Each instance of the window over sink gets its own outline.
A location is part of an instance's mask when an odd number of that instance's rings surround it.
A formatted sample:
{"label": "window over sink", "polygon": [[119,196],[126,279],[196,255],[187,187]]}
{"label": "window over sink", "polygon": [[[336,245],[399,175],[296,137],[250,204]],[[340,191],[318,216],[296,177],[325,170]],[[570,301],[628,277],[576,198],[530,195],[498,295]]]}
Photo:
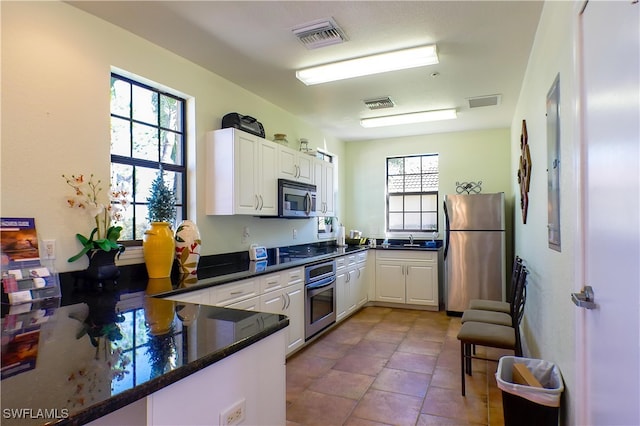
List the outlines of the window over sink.
{"label": "window over sink", "polygon": [[439,161],[438,154],[424,154],[420,155],[387,157],[386,172],[386,227],[388,232],[433,232],[438,230],[438,198],[439,176]]}

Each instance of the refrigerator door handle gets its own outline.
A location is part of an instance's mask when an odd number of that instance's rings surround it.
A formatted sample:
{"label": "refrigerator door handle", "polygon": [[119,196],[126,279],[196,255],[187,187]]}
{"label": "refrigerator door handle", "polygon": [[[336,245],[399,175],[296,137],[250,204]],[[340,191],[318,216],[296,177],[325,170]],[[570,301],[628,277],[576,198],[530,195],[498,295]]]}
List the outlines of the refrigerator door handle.
{"label": "refrigerator door handle", "polygon": [[450,229],[449,217],[446,202],[445,200],[443,203],[443,208],[445,219],[445,245],[443,258],[446,260],[448,252],[449,243],[450,231],[449,227]]}

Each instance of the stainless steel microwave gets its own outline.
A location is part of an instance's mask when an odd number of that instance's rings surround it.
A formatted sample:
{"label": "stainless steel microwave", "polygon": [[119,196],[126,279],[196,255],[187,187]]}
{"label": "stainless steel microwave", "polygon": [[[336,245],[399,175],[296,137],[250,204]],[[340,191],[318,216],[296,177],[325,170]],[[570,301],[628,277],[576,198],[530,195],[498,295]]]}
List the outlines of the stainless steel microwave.
{"label": "stainless steel microwave", "polygon": [[278,216],[285,218],[304,218],[316,216],[316,187],[317,186],[284,179],[278,179]]}

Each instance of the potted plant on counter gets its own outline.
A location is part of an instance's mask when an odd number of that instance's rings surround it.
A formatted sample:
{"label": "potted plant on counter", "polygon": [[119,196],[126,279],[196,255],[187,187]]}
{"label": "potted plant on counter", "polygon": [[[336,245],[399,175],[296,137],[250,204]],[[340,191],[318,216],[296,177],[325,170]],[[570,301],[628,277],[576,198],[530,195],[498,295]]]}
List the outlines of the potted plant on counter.
{"label": "potted plant on counter", "polygon": [[122,189],[112,189],[109,194],[103,193],[102,182],[92,174],[87,180],[84,175],[61,175],[66,182],[73,190],[73,195],[66,197],[66,203],[69,208],[80,210],[89,215],[94,226],[88,237],[80,233],[76,233],[76,238],[82,245],[82,249],[75,255],[69,258],[67,262],[73,262],[85,256],[89,258],[89,266],[85,272],[86,278],[100,282],[104,280],[115,280],[120,274],[119,270],[115,264],[116,257],[125,250],[124,246],[118,243],[123,227],[114,224],[122,219],[122,212],[128,205],[128,193]]}
{"label": "potted plant on counter", "polygon": [[166,186],[162,168],[160,168],[151,186],[150,195],[147,199],[148,205],[148,218],[151,228],[145,232],[143,240],[143,254],[149,278],[165,278],[170,276],[175,254],[175,244],[171,226],[175,220],[176,212],[176,197],[173,191]]}

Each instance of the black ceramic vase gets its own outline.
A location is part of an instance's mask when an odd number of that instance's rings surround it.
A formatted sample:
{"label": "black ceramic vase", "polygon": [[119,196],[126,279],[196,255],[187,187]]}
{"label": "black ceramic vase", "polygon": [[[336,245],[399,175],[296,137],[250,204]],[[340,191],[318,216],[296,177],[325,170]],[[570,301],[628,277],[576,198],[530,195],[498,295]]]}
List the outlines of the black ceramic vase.
{"label": "black ceramic vase", "polygon": [[89,266],[85,271],[85,278],[89,280],[101,283],[105,281],[111,281],[115,282],[120,275],[120,271],[115,262],[115,258],[121,252],[118,250],[113,250],[107,251],[94,249],[89,251],[87,255],[89,259]]}

